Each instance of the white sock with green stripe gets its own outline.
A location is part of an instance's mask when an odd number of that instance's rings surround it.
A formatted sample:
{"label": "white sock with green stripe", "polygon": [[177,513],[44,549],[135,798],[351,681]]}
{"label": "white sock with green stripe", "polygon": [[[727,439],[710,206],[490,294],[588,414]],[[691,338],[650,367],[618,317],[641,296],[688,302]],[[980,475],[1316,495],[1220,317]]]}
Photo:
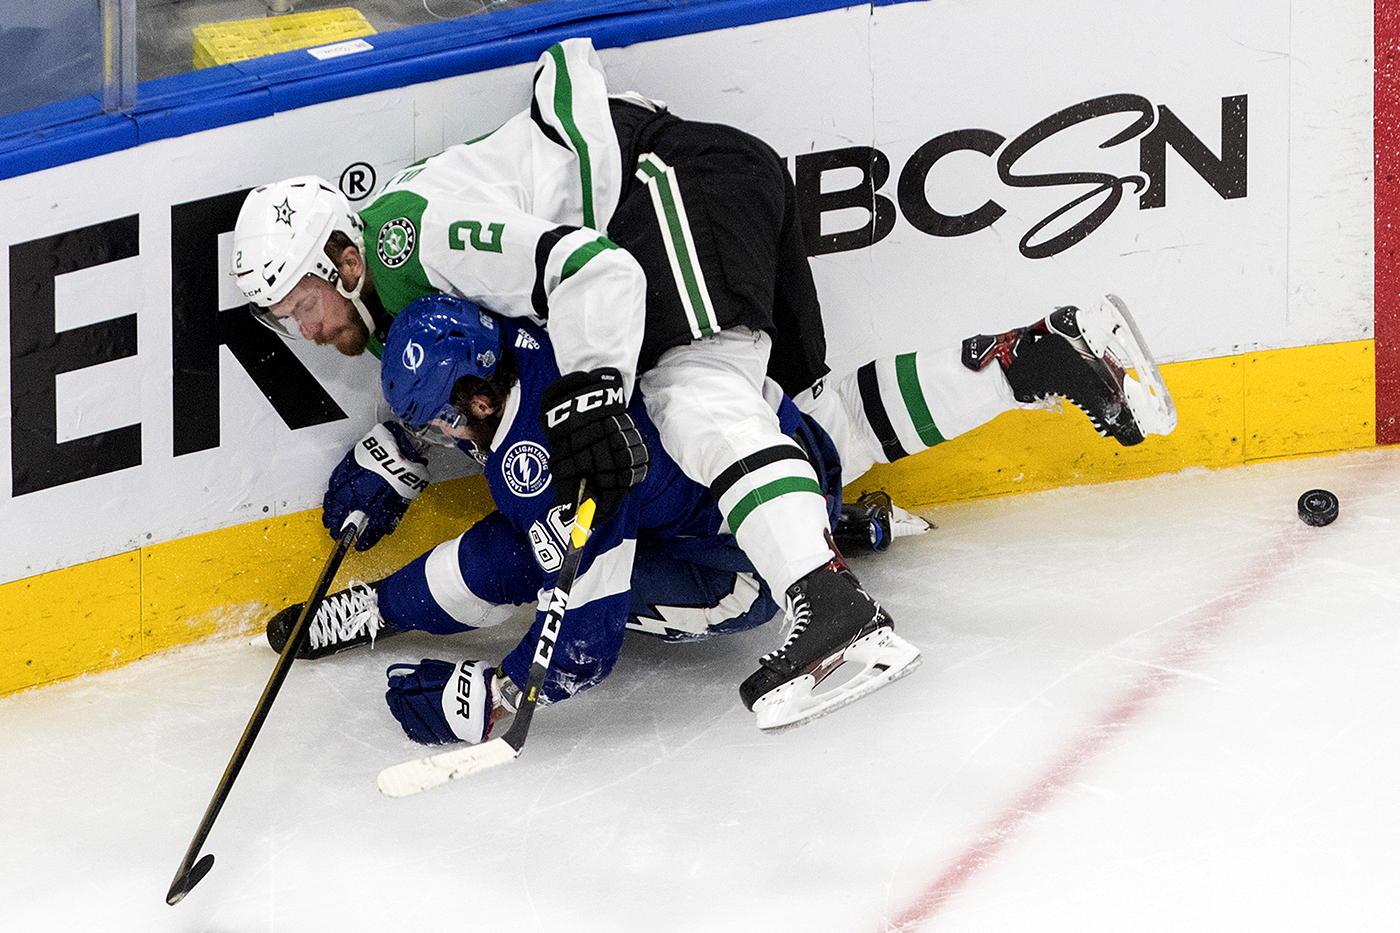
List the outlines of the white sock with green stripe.
{"label": "white sock with green stripe", "polygon": [[800,577],[829,561],[833,556],[824,539],[828,524],[825,500],[814,472],[802,449],[794,444],[783,444],[757,451],[725,469],[710,487],[725,518],[725,524],[775,594],[782,594]]}
{"label": "white sock with green stripe", "polygon": [[1020,407],[997,366],[975,373],[960,364],[960,348],[903,354],[876,359],[837,380],[814,399],[808,391],[795,398],[798,406],[816,418],[833,438],[842,456],[844,482],[851,483],[876,462],[890,462],[926,449],[990,421],[999,414]]}

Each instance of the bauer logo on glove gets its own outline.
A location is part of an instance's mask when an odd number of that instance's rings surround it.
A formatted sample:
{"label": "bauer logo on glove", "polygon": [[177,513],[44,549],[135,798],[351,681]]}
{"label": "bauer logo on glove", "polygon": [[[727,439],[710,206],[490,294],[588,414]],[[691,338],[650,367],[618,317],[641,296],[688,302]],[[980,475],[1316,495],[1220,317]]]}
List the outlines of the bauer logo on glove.
{"label": "bauer logo on glove", "polygon": [[355,452],[356,462],[361,466],[379,473],[387,478],[391,478],[403,487],[401,494],[412,499],[429,484],[420,460],[417,465],[403,459],[396,445],[391,451],[380,437],[388,432],[383,424],[362,439]]}
{"label": "bauer logo on glove", "polygon": [[394,531],[410,504],[429,483],[426,462],[419,456],[403,426],[396,422],[384,422],[376,426],[349,451],[331,475],[323,502],[323,523],[334,537],[352,512],[361,511],[367,516],[366,524],[356,540],[357,550],[368,550],[384,535]]}

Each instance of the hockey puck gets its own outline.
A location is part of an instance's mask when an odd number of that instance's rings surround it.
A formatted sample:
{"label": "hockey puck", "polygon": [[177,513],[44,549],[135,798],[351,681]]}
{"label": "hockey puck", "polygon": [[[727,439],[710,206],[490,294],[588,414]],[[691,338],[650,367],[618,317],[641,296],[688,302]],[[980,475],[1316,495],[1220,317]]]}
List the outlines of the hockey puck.
{"label": "hockey puck", "polygon": [[1338,517],[1339,505],[1337,497],[1331,492],[1321,489],[1314,489],[1306,492],[1299,498],[1297,506],[1299,517],[1304,523],[1315,526],[1324,526],[1333,522]]}

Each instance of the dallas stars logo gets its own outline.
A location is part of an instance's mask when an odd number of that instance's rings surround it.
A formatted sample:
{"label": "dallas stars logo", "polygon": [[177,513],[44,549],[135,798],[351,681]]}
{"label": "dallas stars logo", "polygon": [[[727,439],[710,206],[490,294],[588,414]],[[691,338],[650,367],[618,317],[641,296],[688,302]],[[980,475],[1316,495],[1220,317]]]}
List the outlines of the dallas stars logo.
{"label": "dallas stars logo", "polygon": [[416,241],[416,230],[412,222],[406,217],[399,217],[388,222],[381,228],[377,241],[377,255],[386,268],[396,268],[405,264],[412,255]]}
{"label": "dallas stars logo", "polygon": [[290,207],[289,199],[284,198],[283,203],[274,207],[276,213],[275,222],[281,222],[291,226],[291,217],[296,211]]}

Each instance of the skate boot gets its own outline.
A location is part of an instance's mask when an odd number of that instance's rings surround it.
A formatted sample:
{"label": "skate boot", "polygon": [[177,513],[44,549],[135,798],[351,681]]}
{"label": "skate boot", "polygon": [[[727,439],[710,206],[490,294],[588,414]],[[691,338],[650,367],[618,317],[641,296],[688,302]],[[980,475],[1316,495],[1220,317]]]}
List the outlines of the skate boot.
{"label": "skate boot", "polygon": [[979,335],[963,341],[962,362],[975,372],[998,360],[1018,402],[1030,404],[1064,397],[1085,412],[1098,433],[1128,447],[1141,443],[1146,434],[1168,435],[1176,427],[1177,417],[1173,400],[1124,303],[1114,295],[1106,295],[1095,308],[1060,307],[1040,322],[999,335]]}
{"label": "skate boot", "polygon": [[866,551],[881,552],[889,548],[892,539],[926,533],[934,525],[894,504],[885,491],[864,492],[856,502],[843,504],[837,526],[833,531],[833,538],[841,552],[854,554]]}
{"label": "skate boot", "polygon": [[[400,630],[383,621],[377,607],[377,583],[369,584],[353,580],[348,588],[325,597],[314,616],[308,623],[308,635],[297,655],[301,659],[316,659],[373,642],[377,639],[399,634]],[[267,634],[269,645],[280,654],[305,605],[299,602],[282,610],[268,621]]]}
{"label": "skate boot", "polygon": [[[787,590],[788,614],[793,626],[783,646],[760,659],[760,668],[739,686],[744,705],[756,713],[757,726],[764,731],[782,731],[825,715],[913,671],[921,659],[918,650],[894,633],[892,617],[862,589],[840,556],[803,577]],[[860,671],[834,688],[818,694],[815,688],[846,662],[863,665]]]}

